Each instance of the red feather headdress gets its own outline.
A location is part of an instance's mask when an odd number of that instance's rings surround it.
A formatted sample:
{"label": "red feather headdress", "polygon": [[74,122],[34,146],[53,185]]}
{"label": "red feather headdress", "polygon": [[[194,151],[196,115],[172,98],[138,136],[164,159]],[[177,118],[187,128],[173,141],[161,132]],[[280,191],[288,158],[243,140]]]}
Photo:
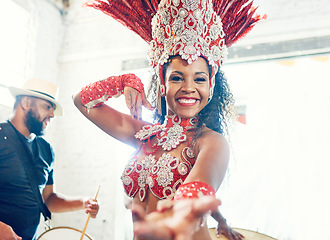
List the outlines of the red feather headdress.
{"label": "red feather headdress", "polygon": [[92,0],[85,3],[85,6],[93,7],[109,15],[136,33],[150,45],[149,53],[150,65],[155,69],[161,79],[160,91],[164,91],[164,81],[161,73],[163,64],[168,61],[170,56],[179,55],[189,63],[194,62],[199,56],[203,56],[213,68],[210,84],[210,95],[212,96],[214,84],[214,75],[217,71],[218,67],[222,64],[227,55],[227,48],[249,32],[254,26],[261,19],[260,15],[255,14],[256,10],[253,6],[253,0],[102,0]]}
{"label": "red feather headdress", "polygon": [[[102,11],[124,25],[124,26],[133,31],[149,44],[152,39],[152,28],[151,24],[153,16],[157,13],[158,6],[161,1],[162,0],[91,0],[85,3],[84,6],[88,6]],[[229,47],[238,40],[249,32],[259,20],[266,17],[255,14],[256,8],[252,6],[253,4],[253,0],[212,0],[213,4],[213,8],[217,15],[221,18],[223,30],[225,34],[225,43],[227,47]]]}

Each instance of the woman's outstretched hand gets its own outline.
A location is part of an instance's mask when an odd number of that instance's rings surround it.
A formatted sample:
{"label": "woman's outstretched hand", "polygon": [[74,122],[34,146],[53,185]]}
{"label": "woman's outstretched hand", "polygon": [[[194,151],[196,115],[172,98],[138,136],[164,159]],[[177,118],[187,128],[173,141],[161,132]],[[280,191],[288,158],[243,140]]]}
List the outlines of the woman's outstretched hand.
{"label": "woman's outstretched hand", "polygon": [[130,109],[130,115],[136,119],[141,120],[142,118],[142,106],[143,106],[150,110],[154,110],[154,108],[148,101],[144,92],[142,93],[138,92],[136,89],[129,87],[125,87],[124,90],[124,94],[127,107]]}
{"label": "woman's outstretched hand", "polygon": [[208,213],[217,210],[221,202],[213,196],[206,196],[201,198],[189,199],[173,201],[173,205],[174,206],[162,211],[156,211],[149,214],[146,214],[142,207],[137,205],[132,207],[132,211],[134,224],[134,234],[139,238],[154,240],[190,240],[193,234],[203,223],[203,216]]}

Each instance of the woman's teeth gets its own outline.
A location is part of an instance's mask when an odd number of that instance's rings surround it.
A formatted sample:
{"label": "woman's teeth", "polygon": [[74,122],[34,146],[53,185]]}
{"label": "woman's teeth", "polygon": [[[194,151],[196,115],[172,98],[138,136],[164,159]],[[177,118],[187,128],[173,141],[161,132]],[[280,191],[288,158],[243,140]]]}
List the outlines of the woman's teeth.
{"label": "woman's teeth", "polygon": [[177,100],[181,103],[194,103],[198,100],[194,99],[179,99]]}

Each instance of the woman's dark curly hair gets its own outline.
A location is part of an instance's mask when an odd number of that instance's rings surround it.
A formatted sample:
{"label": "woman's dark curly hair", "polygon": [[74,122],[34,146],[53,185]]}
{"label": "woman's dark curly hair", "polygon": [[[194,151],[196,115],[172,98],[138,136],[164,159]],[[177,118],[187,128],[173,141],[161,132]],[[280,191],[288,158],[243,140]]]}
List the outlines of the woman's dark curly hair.
{"label": "woman's dark curly hair", "polygon": [[[223,72],[219,69],[215,76],[215,84],[213,96],[211,100],[198,114],[199,118],[198,127],[195,136],[196,139],[200,134],[203,125],[213,130],[222,134],[228,134],[229,129],[229,123],[236,118],[236,111],[234,105],[234,100],[233,95],[230,90],[226,79]],[[154,74],[149,89],[149,94],[151,103],[155,106],[157,102],[157,78]],[[156,122],[163,123],[165,118],[166,112],[166,104],[165,97],[161,97],[161,105],[162,113],[160,114],[157,109],[154,112],[154,121]],[[163,69],[163,76],[165,76],[166,68],[167,70],[168,63],[165,63]],[[211,78],[212,68],[209,64],[209,74]]]}

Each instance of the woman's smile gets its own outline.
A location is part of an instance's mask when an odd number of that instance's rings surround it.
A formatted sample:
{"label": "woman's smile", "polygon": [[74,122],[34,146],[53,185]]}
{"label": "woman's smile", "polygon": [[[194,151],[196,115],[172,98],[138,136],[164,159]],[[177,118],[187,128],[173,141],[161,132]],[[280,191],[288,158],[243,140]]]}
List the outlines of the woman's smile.
{"label": "woman's smile", "polygon": [[178,98],[177,101],[178,101],[180,105],[189,107],[191,106],[195,106],[193,105],[197,104],[198,99],[194,98],[190,98],[182,97],[183,98]]}

